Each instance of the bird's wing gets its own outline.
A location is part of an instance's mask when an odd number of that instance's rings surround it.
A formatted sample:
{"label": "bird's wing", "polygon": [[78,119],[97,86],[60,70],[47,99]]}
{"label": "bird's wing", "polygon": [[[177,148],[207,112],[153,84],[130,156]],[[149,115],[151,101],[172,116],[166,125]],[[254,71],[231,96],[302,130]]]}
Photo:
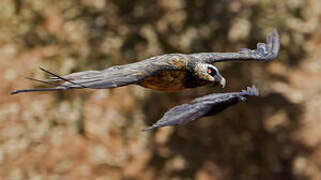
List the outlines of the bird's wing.
{"label": "bird's wing", "polygon": [[200,53],[190,54],[193,56],[197,58],[201,61],[212,64],[217,62],[230,61],[247,61],[251,60],[260,61],[270,61],[278,57],[280,49],[280,40],[278,31],[275,28],[267,37],[267,42],[265,43],[260,43],[262,42],[257,43],[257,49],[252,50],[247,48],[243,48],[238,52],[213,53]]}
{"label": "bird's wing", "polygon": [[185,124],[191,121],[195,120],[204,116],[214,115],[226,109],[227,108],[239,103],[246,101],[246,96],[258,96],[259,94],[258,89],[253,86],[239,92],[227,93],[216,94],[212,94],[195,99],[191,104],[185,104],[177,106],[171,109],[167,112],[164,115],[161,119],[151,126],[144,129],[144,131],[151,130],[159,127],[166,126],[172,126],[176,125]]}
{"label": "bird's wing", "polygon": [[178,63],[184,60],[184,55],[176,54],[168,54],[166,55],[158,56],[150,58],[146,60],[134,63],[124,65],[114,66],[101,71],[86,71],[73,73],[68,75],[60,76],[53,73],[42,68],[39,68],[43,71],[53,76],[46,80],[40,80],[29,78],[29,79],[51,85],[55,85],[57,87],[49,88],[43,88],[29,89],[15,90],[10,94],[16,94],[25,92],[44,91],[53,91],[70,89],[79,88],[102,89],[106,89],[119,87],[128,85],[138,83],[158,72],[163,71],[168,71],[181,70],[185,68],[185,65],[179,66],[183,63]]}

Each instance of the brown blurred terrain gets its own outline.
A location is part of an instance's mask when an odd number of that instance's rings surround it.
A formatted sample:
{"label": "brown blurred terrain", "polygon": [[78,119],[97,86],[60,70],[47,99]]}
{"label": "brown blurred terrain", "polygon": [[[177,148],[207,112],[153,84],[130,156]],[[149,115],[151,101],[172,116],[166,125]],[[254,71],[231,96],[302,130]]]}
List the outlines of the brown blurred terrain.
{"label": "brown blurred terrain", "polygon": [[[155,179],[164,180],[177,180],[194,179],[198,180],[253,179],[321,179],[321,59],[321,0],[267,0],[263,1],[255,0],[168,0],[150,1],[136,0],[40,0],[36,1],[10,0],[0,0],[0,179],[31,179],[35,180],[54,179],[143,180]],[[264,42],[266,36],[274,28],[279,29],[281,40],[281,50],[279,58],[269,63],[252,62],[244,63],[217,63],[228,82],[227,88],[214,90],[210,86],[176,93],[155,92],[135,86],[131,86],[109,90],[79,90],[62,92],[34,93],[9,96],[11,90],[41,86],[23,78],[27,76],[43,79],[47,76],[37,68],[41,66],[59,74],[67,74],[73,72],[94,69],[103,69],[113,65],[134,62],[153,56],[172,52],[189,53],[212,51],[237,51],[243,47],[254,48],[258,41]],[[157,121],[167,110],[176,105],[190,101],[194,98],[211,92],[238,91],[253,83],[261,90],[261,96],[227,110],[217,116],[201,119],[185,126],[162,128],[146,133],[141,132],[141,129]]]}

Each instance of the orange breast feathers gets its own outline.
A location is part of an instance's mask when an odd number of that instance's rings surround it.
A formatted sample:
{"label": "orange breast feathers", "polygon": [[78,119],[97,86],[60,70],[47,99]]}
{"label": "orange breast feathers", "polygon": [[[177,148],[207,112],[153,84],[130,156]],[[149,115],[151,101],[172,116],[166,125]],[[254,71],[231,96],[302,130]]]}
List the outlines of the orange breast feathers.
{"label": "orange breast feathers", "polygon": [[147,78],[142,82],[138,84],[143,87],[152,89],[156,90],[175,91],[181,90],[186,88],[186,71],[165,71],[156,74],[150,77]]}

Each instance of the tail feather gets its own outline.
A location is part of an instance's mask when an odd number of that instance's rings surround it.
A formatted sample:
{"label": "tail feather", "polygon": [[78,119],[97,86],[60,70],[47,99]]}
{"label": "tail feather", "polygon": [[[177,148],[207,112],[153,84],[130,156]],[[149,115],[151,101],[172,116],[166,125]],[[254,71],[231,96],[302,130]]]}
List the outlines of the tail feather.
{"label": "tail feather", "polygon": [[46,70],[42,68],[43,71],[53,76],[46,80],[48,82],[65,82],[60,85],[62,86],[72,88],[93,88],[92,85],[99,81],[101,81],[105,78],[104,77],[100,71],[89,71],[77,72],[63,76],[60,76]]}
{"label": "tail feather", "polygon": [[[101,77],[101,72],[99,71],[84,71],[82,72],[76,72],[68,75],[62,76],[63,78],[71,80],[79,79],[83,79],[83,80],[87,79],[91,79],[95,77]],[[54,82],[58,81],[62,81],[62,79],[56,76],[53,76],[49,78],[48,81],[54,81]]]}
{"label": "tail feather", "polygon": [[71,83],[73,85],[79,86],[83,88],[88,88],[79,83],[76,83],[71,80],[65,78],[61,76],[55,74],[49,71],[45,70],[45,69],[40,67],[41,70],[55,77],[67,82]]}
{"label": "tail feather", "polygon": [[49,85],[54,86],[59,86],[59,84],[54,83],[50,81],[46,80],[37,79],[29,77],[25,77],[26,79],[37,82]]}
{"label": "tail feather", "polygon": [[45,69],[40,67],[41,70],[53,76],[46,80],[42,80],[31,78],[27,78],[27,79],[38,82],[53,86],[57,86],[56,87],[50,88],[42,88],[26,89],[16,90],[10,93],[12,95],[20,93],[32,92],[49,91],[57,91],[69,89],[80,88],[91,88],[86,86],[86,84],[90,85],[90,83],[101,80],[102,76],[100,72],[98,71],[88,71],[73,73],[68,75],[62,76],[60,76]]}
{"label": "tail feather", "polygon": [[56,91],[65,90],[68,88],[60,87],[56,87],[54,88],[42,88],[28,89],[24,89],[12,91],[10,94],[12,95],[20,93],[30,92],[34,92],[47,91]]}

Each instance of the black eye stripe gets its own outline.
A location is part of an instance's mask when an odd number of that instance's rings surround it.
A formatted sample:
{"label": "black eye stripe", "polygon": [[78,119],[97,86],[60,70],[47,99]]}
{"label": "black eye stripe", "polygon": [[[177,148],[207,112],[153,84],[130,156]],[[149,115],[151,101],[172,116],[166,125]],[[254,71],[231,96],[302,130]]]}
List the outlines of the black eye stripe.
{"label": "black eye stripe", "polygon": [[208,67],[209,73],[212,77],[213,76],[217,74],[217,71],[212,67]]}

